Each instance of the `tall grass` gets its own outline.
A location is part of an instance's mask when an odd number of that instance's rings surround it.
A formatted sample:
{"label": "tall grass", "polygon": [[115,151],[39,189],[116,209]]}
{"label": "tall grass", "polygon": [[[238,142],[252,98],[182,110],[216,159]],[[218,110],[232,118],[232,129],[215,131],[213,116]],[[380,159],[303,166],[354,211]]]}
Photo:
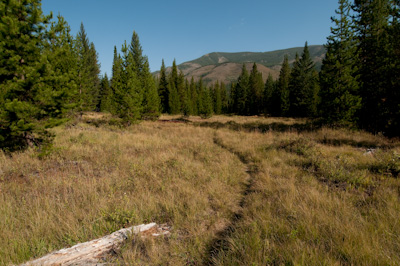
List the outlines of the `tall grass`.
{"label": "tall grass", "polygon": [[[125,226],[151,222],[172,226],[171,236],[162,238],[131,238],[109,262],[124,265],[282,265],[397,265],[400,260],[400,182],[398,175],[400,167],[399,142],[361,132],[323,128],[312,130],[306,120],[253,117],[228,117],[218,116],[206,121],[195,117],[185,123],[145,122],[125,128],[120,127],[120,122],[104,115],[88,114],[81,119],[55,129],[56,137],[54,146],[46,152],[31,150],[7,156],[0,152],[0,265],[22,262],[57,249],[104,235]],[[175,120],[179,118],[168,116],[161,120]]]}

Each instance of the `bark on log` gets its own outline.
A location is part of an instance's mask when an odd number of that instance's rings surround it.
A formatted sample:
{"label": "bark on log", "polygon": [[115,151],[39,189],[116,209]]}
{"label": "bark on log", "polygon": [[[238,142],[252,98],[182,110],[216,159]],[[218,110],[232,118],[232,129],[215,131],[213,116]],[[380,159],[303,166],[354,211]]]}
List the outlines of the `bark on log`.
{"label": "bark on log", "polygon": [[142,233],[147,236],[156,236],[169,234],[168,228],[157,226],[156,222],[148,224],[144,224],[128,228],[122,229],[104,237],[87,242],[78,244],[72,247],[53,252],[45,256],[21,265],[22,266],[50,266],[83,265],[102,265],[104,262],[104,258],[114,250],[120,247],[123,241],[127,239],[129,235]]}

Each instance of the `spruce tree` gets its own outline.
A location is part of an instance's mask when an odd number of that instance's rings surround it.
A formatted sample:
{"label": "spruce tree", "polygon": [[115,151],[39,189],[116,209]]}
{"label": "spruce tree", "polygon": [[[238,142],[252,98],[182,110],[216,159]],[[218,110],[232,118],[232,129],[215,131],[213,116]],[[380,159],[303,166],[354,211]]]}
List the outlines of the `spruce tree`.
{"label": "spruce tree", "polygon": [[320,74],[320,82],[321,86],[320,95],[321,100],[320,107],[321,116],[327,124],[344,125],[353,125],[356,119],[355,115],[357,111],[361,106],[361,99],[358,94],[359,85],[357,71],[357,45],[351,23],[350,13],[351,6],[348,0],[339,0],[339,8],[336,12],[339,18],[331,18],[336,27],[331,29],[331,36],[329,36],[326,46],[327,51]]}
{"label": "spruce tree", "polygon": [[271,74],[270,73],[266,81],[264,89],[264,111],[270,115],[275,116],[280,116],[281,112],[280,97],[280,92]]}
{"label": "spruce tree", "polygon": [[220,85],[221,97],[221,112],[224,113],[228,113],[229,109],[229,99],[226,86],[224,82],[221,81]]}
{"label": "spruce tree", "polygon": [[296,60],[293,67],[289,87],[290,92],[289,96],[290,102],[290,114],[295,117],[311,117],[316,115],[317,107],[317,102],[318,84],[317,73],[315,69],[315,66],[310,56],[307,41],[300,59],[296,55]]}
{"label": "spruce tree", "polygon": [[203,118],[208,118],[212,116],[213,112],[213,107],[212,98],[210,90],[203,86],[202,80],[200,78],[199,85],[199,115]]}
{"label": "spruce tree", "polygon": [[279,93],[279,99],[277,99],[279,102],[280,107],[278,112],[280,116],[284,116],[288,115],[290,104],[289,95],[289,91],[290,75],[291,71],[288,58],[288,55],[284,55],[284,60],[282,64],[282,68],[281,68],[277,86],[277,89]]}
{"label": "spruce tree", "polygon": [[78,111],[90,111],[95,110],[98,104],[99,100],[100,80],[99,75],[100,71],[100,67],[98,62],[97,53],[95,49],[94,44],[90,42],[87,36],[83,23],[81,23],[80,31],[78,33],[76,39],[75,48],[77,52],[78,56],[78,71],[77,80],[78,88],[79,92],[76,101],[78,105]]}
{"label": "spruce tree", "polygon": [[137,67],[134,56],[130,50],[129,51],[126,41],[121,50],[122,54],[122,62],[123,68],[121,89],[123,94],[123,103],[122,108],[119,113],[120,117],[124,120],[129,123],[139,120],[141,118],[143,110],[143,80],[138,74]]}
{"label": "spruce tree", "polygon": [[[398,1],[384,0],[359,0],[355,1],[354,10],[356,13],[355,26],[359,44],[359,55],[360,95],[362,99],[362,105],[359,115],[361,127],[373,132],[383,132],[389,135],[400,135],[398,119],[399,101],[398,95],[399,85],[394,85],[399,74],[395,70],[399,60],[395,51],[399,47],[399,43],[392,34],[391,30],[398,21]],[[391,13],[397,9],[397,13]]]}
{"label": "spruce tree", "polygon": [[235,93],[234,98],[234,109],[236,113],[241,115],[245,115],[249,114],[248,96],[249,94],[249,75],[245,65],[244,63],[242,67],[242,72],[237,81],[234,92]]}
{"label": "spruce tree", "polygon": [[222,113],[222,103],[221,90],[219,82],[217,81],[213,87],[213,99],[214,105],[213,103],[214,109],[214,113],[218,115]]}
{"label": "spruce tree", "polygon": [[166,70],[164,62],[164,60],[163,58],[160,72],[159,87],[158,91],[160,99],[161,105],[161,112],[166,113],[170,112],[169,111],[169,93],[168,82],[166,74]]}
{"label": "spruce tree", "polygon": [[[178,74],[178,70],[176,64],[176,60],[174,60],[173,63],[171,72],[168,79],[169,89],[169,98],[170,96],[169,103],[169,110],[171,114],[177,114],[181,112],[181,103],[180,96],[178,90],[178,86],[180,86],[180,83]],[[173,93],[174,95],[171,94]]]}
{"label": "spruce tree", "polygon": [[264,87],[264,82],[262,76],[262,74],[258,71],[256,62],[255,64],[254,62],[252,69],[250,73],[248,87],[249,92],[248,93],[248,111],[250,115],[258,115],[261,111],[262,102]]}
{"label": "spruce tree", "polygon": [[145,63],[144,63],[142,77],[143,81],[142,83],[144,87],[144,91],[143,110],[142,118],[147,119],[155,120],[159,117],[160,113],[160,100],[155,82],[155,81],[150,71],[149,64],[147,58],[145,58]]}
{"label": "spruce tree", "polygon": [[[0,148],[10,151],[24,148],[30,145],[37,145],[50,140],[50,134],[46,129],[54,126],[63,121],[63,116],[69,105],[70,90],[74,90],[74,82],[70,79],[73,74],[73,63],[64,58],[56,58],[50,51],[60,56],[72,54],[67,26],[61,17],[56,25],[46,32],[51,16],[43,16],[39,0],[26,0],[24,1],[6,1],[1,4],[0,15],[0,127]],[[64,69],[57,70],[58,65]]]}
{"label": "spruce tree", "polygon": [[180,104],[179,95],[174,83],[172,82],[171,81],[168,85],[169,89],[169,108],[170,114],[179,114],[181,110],[180,109]]}
{"label": "spruce tree", "polygon": [[105,112],[115,113],[114,108],[114,94],[112,89],[110,85],[110,82],[106,73],[102,79],[101,78],[101,83],[100,87],[101,89],[101,95],[100,108],[99,106],[100,111]]}
{"label": "spruce tree", "polygon": [[199,114],[198,110],[198,93],[197,86],[196,82],[195,82],[193,77],[192,76],[189,87],[191,103],[192,105],[192,113],[193,115],[197,115]]}

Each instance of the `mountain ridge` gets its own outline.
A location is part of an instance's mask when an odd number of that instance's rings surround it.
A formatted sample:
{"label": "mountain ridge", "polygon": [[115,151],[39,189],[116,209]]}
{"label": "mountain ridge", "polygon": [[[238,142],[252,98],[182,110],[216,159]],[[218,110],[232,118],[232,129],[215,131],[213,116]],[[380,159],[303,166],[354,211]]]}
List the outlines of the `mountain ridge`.
{"label": "mountain ridge", "polygon": [[[293,63],[295,59],[296,53],[300,56],[303,51],[304,47],[295,47],[293,48],[283,49],[266,52],[235,52],[231,53],[227,52],[214,52],[206,54],[196,59],[182,63],[177,66],[179,70],[183,72],[186,78],[190,79],[193,77],[196,81],[202,78],[205,84],[213,83],[217,81],[222,81],[228,84],[236,80],[239,75],[240,75],[243,63],[244,63],[249,71],[251,70],[253,63],[257,64],[258,70],[262,73],[264,81],[267,79],[270,73],[275,79],[278,78],[280,69],[285,55],[288,55],[289,63]],[[317,69],[320,69],[326,51],[324,45],[310,45],[309,47],[310,55],[315,64]],[[167,73],[171,72],[171,67],[167,67]]]}

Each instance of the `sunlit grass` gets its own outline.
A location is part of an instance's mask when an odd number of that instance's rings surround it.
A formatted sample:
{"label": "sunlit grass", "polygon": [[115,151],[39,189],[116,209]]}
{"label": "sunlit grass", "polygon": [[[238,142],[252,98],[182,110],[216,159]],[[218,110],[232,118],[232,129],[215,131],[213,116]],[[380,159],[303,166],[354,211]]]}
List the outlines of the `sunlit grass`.
{"label": "sunlit grass", "polygon": [[[398,141],[358,131],[314,127],[306,120],[254,117],[216,116],[206,120],[197,117],[163,116],[164,122],[143,122],[126,128],[116,119],[104,114],[90,113],[54,130],[57,136],[53,147],[45,153],[33,149],[10,156],[0,153],[0,265],[22,262],[60,248],[99,237],[124,227],[149,222],[167,224],[172,227],[170,237],[142,239],[138,237],[129,240],[111,261],[116,264],[135,265],[195,265],[212,263],[218,265],[396,265],[400,260],[400,177],[400,146]],[[221,239],[222,247],[213,245]]]}

